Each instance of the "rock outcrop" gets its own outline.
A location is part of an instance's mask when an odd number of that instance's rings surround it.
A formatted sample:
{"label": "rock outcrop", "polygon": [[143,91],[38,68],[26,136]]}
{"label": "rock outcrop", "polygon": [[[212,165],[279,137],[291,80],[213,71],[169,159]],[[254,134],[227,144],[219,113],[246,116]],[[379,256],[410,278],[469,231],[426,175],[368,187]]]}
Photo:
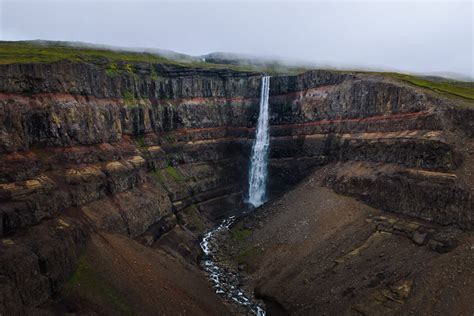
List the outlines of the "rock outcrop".
{"label": "rock outcrop", "polygon": [[[204,69],[177,65],[137,63],[119,65],[120,71],[112,72],[97,64],[62,61],[48,64],[17,64],[0,66],[0,278],[0,313],[21,313],[45,302],[59,292],[61,286],[70,275],[91,231],[101,231],[125,235],[152,247],[159,245],[178,252],[190,262],[197,262],[199,254],[195,245],[200,234],[219,219],[244,209],[248,159],[258,113],[261,74],[220,69]],[[458,107],[458,102],[382,76],[321,71],[311,71],[300,75],[272,77],[270,89],[271,133],[270,176],[271,194],[278,195],[303,178],[312,168],[334,162],[341,163],[338,173],[330,174],[324,183],[338,192],[354,196],[377,208],[467,229],[473,226],[472,178],[473,126],[460,118],[473,116],[471,109]]]}

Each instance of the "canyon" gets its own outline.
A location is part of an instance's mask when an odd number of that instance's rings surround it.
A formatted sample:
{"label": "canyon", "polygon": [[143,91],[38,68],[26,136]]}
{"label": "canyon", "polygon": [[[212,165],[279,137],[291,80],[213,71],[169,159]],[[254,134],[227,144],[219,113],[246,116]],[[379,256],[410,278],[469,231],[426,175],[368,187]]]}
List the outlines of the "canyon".
{"label": "canyon", "polygon": [[[103,314],[189,314],[198,315],[242,313],[237,307],[218,296],[200,268],[201,252],[199,243],[206,232],[229,216],[242,216],[247,209],[249,161],[258,118],[263,72],[221,67],[138,61],[64,60],[49,62],[0,64],[0,315],[64,313]],[[229,228],[233,235],[222,236],[222,260],[245,276],[244,285],[267,305],[270,314],[286,313],[307,314],[382,314],[412,311],[431,314],[428,289],[439,289],[440,296],[454,286],[457,298],[444,300],[439,313],[451,311],[471,316],[474,285],[473,257],[474,193],[474,101],[421,87],[383,74],[320,70],[309,70],[299,74],[273,74],[269,84],[270,147],[268,173],[268,203]]]}

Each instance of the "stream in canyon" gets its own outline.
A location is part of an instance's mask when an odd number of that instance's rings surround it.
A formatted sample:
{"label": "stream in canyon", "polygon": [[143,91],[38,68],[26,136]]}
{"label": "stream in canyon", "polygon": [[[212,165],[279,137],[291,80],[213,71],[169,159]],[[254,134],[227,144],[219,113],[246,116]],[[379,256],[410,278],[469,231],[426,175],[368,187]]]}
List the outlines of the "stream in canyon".
{"label": "stream in canyon", "polygon": [[[234,222],[237,218],[233,215],[224,220],[216,227],[207,232],[204,236],[200,244],[204,257],[202,263],[202,267],[207,274],[217,294],[246,308],[247,311],[258,316],[265,316],[265,311],[256,301],[253,296],[245,292],[239,285],[239,277],[236,273],[231,271],[219,262],[217,255],[219,249],[217,241],[217,236],[228,229]],[[268,157],[270,136],[269,133],[269,112],[268,105],[270,80],[270,76],[263,76],[262,81],[259,114],[255,140],[252,147],[250,168],[249,175],[249,189],[247,201],[253,208],[258,207],[266,201],[266,189],[268,170]]]}

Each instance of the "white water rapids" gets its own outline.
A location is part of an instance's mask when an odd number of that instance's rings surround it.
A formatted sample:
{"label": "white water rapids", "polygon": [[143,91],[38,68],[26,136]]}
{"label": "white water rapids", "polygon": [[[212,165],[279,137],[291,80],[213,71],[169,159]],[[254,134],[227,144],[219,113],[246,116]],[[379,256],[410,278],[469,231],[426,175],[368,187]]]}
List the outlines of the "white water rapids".
{"label": "white water rapids", "polygon": [[223,221],[220,225],[206,233],[200,244],[205,256],[202,264],[203,268],[207,273],[210,280],[217,294],[222,296],[229,300],[233,301],[239,305],[246,307],[249,312],[258,316],[265,316],[265,311],[254,301],[252,297],[247,295],[243,290],[238,287],[239,282],[238,277],[235,273],[229,271],[224,267],[219,265],[219,263],[215,255],[215,253],[218,248],[215,237],[218,233],[229,228],[229,226],[236,220],[235,216],[231,216]]}
{"label": "white water rapids", "polygon": [[[221,224],[207,232],[204,236],[200,244],[201,248],[204,253],[204,258],[201,265],[206,272],[217,294],[246,308],[249,312],[258,316],[265,316],[265,311],[255,300],[251,295],[246,294],[244,290],[239,287],[239,282],[238,275],[234,272],[230,271],[220,264],[217,256],[218,248],[216,237],[219,233],[228,229],[236,219],[234,215],[224,220]],[[260,105],[256,136],[252,149],[250,170],[249,175],[249,189],[247,202],[254,207],[262,205],[266,200],[266,187],[268,170],[269,130],[269,112],[268,105],[270,76],[263,76],[262,81]]]}

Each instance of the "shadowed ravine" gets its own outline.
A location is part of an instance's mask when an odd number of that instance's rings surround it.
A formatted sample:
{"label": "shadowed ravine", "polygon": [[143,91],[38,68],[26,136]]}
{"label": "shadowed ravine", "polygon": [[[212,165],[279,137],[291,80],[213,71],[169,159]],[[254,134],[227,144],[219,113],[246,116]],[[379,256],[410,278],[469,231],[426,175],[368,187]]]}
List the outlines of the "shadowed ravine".
{"label": "shadowed ravine", "polygon": [[[222,296],[229,300],[246,307],[251,312],[257,315],[265,315],[265,311],[250,297],[246,294],[244,290],[238,287],[239,282],[238,277],[234,272],[230,272],[217,261],[215,253],[219,250],[216,237],[220,232],[227,230],[236,220],[236,216],[230,216],[205,234],[200,244],[205,256],[201,266],[207,273],[217,294]],[[270,76],[263,76],[262,81],[260,105],[258,122],[255,140],[253,144],[252,149],[249,177],[249,182],[248,203],[254,207],[260,207],[266,200],[266,190],[268,171],[268,156],[270,136],[269,133],[269,113],[268,104],[270,81]]]}

